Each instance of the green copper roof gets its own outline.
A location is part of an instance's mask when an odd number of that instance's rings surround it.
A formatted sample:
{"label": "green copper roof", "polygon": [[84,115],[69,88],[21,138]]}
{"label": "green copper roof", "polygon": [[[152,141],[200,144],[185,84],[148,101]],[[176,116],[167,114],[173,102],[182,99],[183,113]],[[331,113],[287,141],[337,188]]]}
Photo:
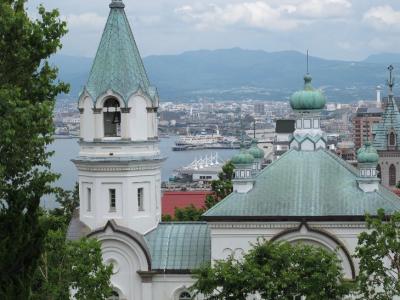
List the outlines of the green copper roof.
{"label": "green copper roof", "polygon": [[400,209],[400,198],[380,185],[378,191],[366,193],[359,189],[357,181],[358,170],[327,150],[321,149],[316,151],[304,151],[290,150],[262,171],[255,179],[255,184],[252,190],[247,193],[232,193],[204,214],[207,219],[222,217],[226,218],[233,217],[301,217],[352,216],[364,216],[365,212],[374,213],[380,208],[384,208],[388,214]]}
{"label": "green copper roof", "polygon": [[148,95],[153,102],[157,102],[157,92],[155,88],[151,86],[149,81],[133,35],[127,18],[124,9],[123,1],[113,0],[110,6],[111,9],[89,77],[87,84],[85,87],[86,91],[92,96],[95,102],[103,94],[110,90],[120,95],[126,103],[131,95],[141,89],[144,93]]}
{"label": "green copper roof", "polygon": [[357,151],[357,161],[360,163],[378,163],[379,159],[379,156],[376,150],[371,144],[368,140],[367,142],[363,143],[365,144]]}
{"label": "green copper roof", "polygon": [[150,249],[153,270],[191,270],[200,267],[202,264],[211,262],[211,245],[210,232],[208,226],[205,222],[173,222],[171,223],[160,223],[157,228],[150,232],[145,237]]}
{"label": "green copper roof", "polygon": [[251,164],[254,162],[254,158],[247,150],[242,147],[239,153],[234,156],[231,158],[231,162],[235,165],[242,165]]}
{"label": "green copper roof", "polygon": [[378,150],[384,151],[388,149],[388,136],[389,132],[393,130],[396,135],[396,140],[399,141],[400,135],[399,136],[400,130],[400,114],[397,106],[394,99],[393,95],[389,95],[389,100],[385,109],[384,113],[383,113],[381,122],[373,127],[373,131],[374,137],[373,146]]}
{"label": "green copper roof", "polygon": [[256,159],[263,159],[265,154],[265,153],[262,149],[257,146],[257,140],[253,138],[251,147],[248,151],[249,154],[251,155]]}
{"label": "green copper roof", "polygon": [[307,110],[320,109],[324,108],[326,101],[325,97],[322,92],[313,88],[311,84],[312,78],[308,73],[304,78],[305,83],[303,91],[298,91],[294,93],[291,97],[290,104],[293,110]]}

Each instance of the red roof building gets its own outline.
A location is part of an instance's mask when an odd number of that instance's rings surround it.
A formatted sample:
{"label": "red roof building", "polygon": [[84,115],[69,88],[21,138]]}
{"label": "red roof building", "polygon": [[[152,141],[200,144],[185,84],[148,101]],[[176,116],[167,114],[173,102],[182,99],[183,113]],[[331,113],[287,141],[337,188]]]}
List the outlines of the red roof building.
{"label": "red roof building", "polygon": [[192,204],[197,208],[201,208],[205,206],[206,196],[213,193],[210,191],[165,191],[162,197],[162,215],[166,215],[175,216],[175,208],[184,208],[189,206]]}

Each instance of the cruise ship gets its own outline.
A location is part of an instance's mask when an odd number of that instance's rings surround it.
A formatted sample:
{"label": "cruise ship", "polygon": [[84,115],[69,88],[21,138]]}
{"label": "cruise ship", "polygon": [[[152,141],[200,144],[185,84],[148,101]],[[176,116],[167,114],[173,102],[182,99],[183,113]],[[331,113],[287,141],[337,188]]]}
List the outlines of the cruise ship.
{"label": "cruise ship", "polygon": [[199,149],[236,149],[240,148],[240,143],[236,137],[227,137],[220,135],[218,127],[217,126],[215,134],[207,134],[204,130],[198,135],[193,135],[189,134],[180,138],[175,142],[175,146],[173,148],[174,151],[181,151]]}

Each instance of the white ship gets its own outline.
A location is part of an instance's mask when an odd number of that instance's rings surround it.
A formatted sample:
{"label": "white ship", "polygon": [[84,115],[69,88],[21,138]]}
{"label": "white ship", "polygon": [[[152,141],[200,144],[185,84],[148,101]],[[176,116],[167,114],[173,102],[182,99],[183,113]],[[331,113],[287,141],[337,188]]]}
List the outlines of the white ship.
{"label": "white ship", "polygon": [[200,135],[193,135],[189,134],[189,127],[187,130],[188,134],[178,139],[175,143],[175,147],[173,147],[173,151],[178,151],[198,149],[234,149],[239,148],[239,143],[236,137],[227,137],[220,135],[218,126],[216,126],[216,131],[212,134],[208,134],[203,130]]}

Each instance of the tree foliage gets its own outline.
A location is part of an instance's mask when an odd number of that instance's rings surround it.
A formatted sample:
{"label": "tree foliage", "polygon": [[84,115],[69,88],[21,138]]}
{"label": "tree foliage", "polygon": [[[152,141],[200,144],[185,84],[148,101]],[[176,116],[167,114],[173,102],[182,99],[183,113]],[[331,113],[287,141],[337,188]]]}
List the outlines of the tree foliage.
{"label": "tree foliage", "polygon": [[41,252],[45,233],[39,222],[39,206],[41,197],[52,190],[50,183],[58,177],[50,171],[48,160],[50,154],[46,150],[46,146],[51,143],[53,132],[53,109],[56,97],[60,93],[69,91],[67,85],[56,81],[58,70],[47,63],[47,59],[61,47],[60,38],[67,33],[65,22],[59,21],[59,14],[56,10],[47,11],[40,5],[38,20],[29,19],[25,9],[25,0],[0,0],[0,200],[0,299],[29,299],[31,281]]}
{"label": "tree foliage", "polygon": [[360,295],[360,299],[365,299],[388,300],[400,295],[400,212],[396,212],[389,217],[385,216],[384,210],[380,209],[375,217],[367,215],[366,219],[367,231],[360,234],[357,248],[356,249],[356,257],[360,259],[360,270],[358,278],[358,286]]}
{"label": "tree foliage", "polygon": [[212,181],[212,191],[215,192],[211,195],[208,195],[205,203],[206,209],[210,209],[212,207],[227,196],[233,191],[233,187],[232,182],[234,170],[234,166],[230,160],[222,168],[222,173],[221,171],[218,176],[220,179]]}
{"label": "tree foliage", "polygon": [[230,257],[226,260],[216,261],[213,266],[204,266],[195,272],[196,282],[192,288],[199,294],[203,294],[209,300],[225,299],[230,300],[245,300],[248,296],[258,294],[262,299],[293,300],[293,297],[302,295],[311,300],[328,299],[340,299],[350,291],[350,287],[344,280],[340,262],[335,253],[329,252],[321,248],[302,244],[293,244],[265,241],[258,241],[250,251],[241,258]]}
{"label": "tree foliage", "polygon": [[66,238],[67,229],[71,220],[72,212],[75,208],[76,202],[79,198],[78,186],[76,186],[74,191],[65,191],[58,189],[57,199],[62,206],[50,212],[43,211],[40,219],[42,226],[47,233],[45,238],[44,249],[40,257],[38,266],[35,273],[32,289],[32,300],[40,300],[44,299],[48,300],[69,299],[71,290],[75,292],[74,296],[76,300],[91,299],[106,299],[110,294],[112,290],[111,288],[110,277],[112,273],[112,266],[105,266],[102,260],[100,243],[93,239],[89,239],[85,238],[77,241],[68,241]]}

